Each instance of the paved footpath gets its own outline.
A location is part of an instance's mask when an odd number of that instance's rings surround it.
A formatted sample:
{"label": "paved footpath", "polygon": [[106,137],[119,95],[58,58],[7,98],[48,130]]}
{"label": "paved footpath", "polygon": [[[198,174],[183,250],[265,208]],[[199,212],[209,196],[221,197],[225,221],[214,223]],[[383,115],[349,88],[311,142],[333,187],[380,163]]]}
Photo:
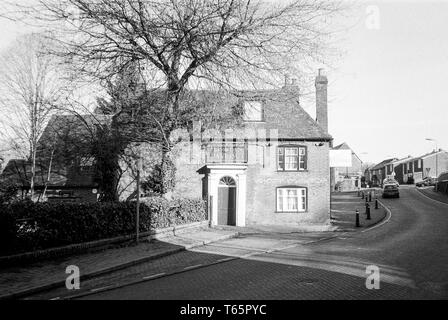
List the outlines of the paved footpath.
{"label": "paved footpath", "polygon": [[59,284],[63,286],[67,277],[66,270],[67,266],[75,265],[80,268],[81,278],[86,275],[119,269],[125,265],[129,266],[139,262],[152,260],[152,259],[172,254],[197,246],[235,236],[237,233],[233,231],[206,229],[193,230],[189,233],[167,237],[159,241],[143,241],[138,245],[126,245],[116,248],[93,253],[88,253],[50,261],[44,261],[24,267],[13,267],[0,270],[0,297],[15,294],[23,293],[46,286]]}
{"label": "paved footpath", "polygon": [[[195,254],[195,260],[184,262],[189,264],[180,272],[154,275],[146,280],[106,290],[98,290],[82,297],[89,299],[421,299],[448,299],[448,243],[446,239],[448,232],[448,205],[429,200],[412,187],[401,187],[401,199],[382,199],[391,212],[380,227],[359,232],[340,232],[338,237],[305,243],[294,234],[284,234],[280,236],[248,234],[241,237],[195,248],[189,255]],[[369,290],[366,286],[366,269],[371,266],[379,267],[381,278],[380,290]],[[208,264],[207,259],[218,259],[221,255],[221,263]],[[136,271],[127,281],[145,275]],[[273,249],[266,250],[267,245]]]}
{"label": "paved footpath", "polygon": [[[377,224],[386,217],[386,210],[382,207],[380,199],[378,209],[375,209],[375,200],[379,197],[379,193],[372,191],[372,201],[368,203],[370,207],[371,216],[371,220],[367,220],[366,207],[366,201],[360,197],[357,196],[357,192],[332,193],[331,216],[331,221],[333,225],[337,227],[339,231],[352,231],[365,229]],[[356,229],[356,210],[359,210],[360,223],[361,227]]]}
{"label": "paved footpath", "polygon": [[437,192],[435,191],[433,186],[429,186],[431,187],[426,187],[418,188],[416,189],[424,195],[434,200],[448,204],[448,194],[440,193],[442,192]]}
{"label": "paved footpath", "polygon": [[[237,260],[251,261],[250,272],[258,272],[256,266],[260,265],[260,276],[264,271],[265,264],[254,263],[254,259],[267,256],[271,256],[277,252],[281,252],[295,246],[304,247],[316,243],[324,242],[347,233],[359,233],[353,231],[363,231],[373,224],[378,222],[384,215],[384,210],[372,211],[373,220],[367,221],[361,216],[362,228],[354,228],[354,212],[356,207],[363,208],[363,200],[354,194],[338,194],[333,197],[333,206],[339,212],[333,212],[334,219],[332,224],[336,232],[299,232],[286,228],[276,228],[268,232],[265,228],[224,228],[220,230],[214,229],[215,232],[238,232],[240,236],[207,244],[147,262],[136,264],[127,268],[89,279],[81,281],[81,290],[74,292],[68,292],[64,285],[54,289],[29,296],[30,299],[62,299],[80,295],[88,295],[112,289],[148,281],[154,281],[159,278],[173,277],[175,279],[184,273],[212,269],[219,270],[218,274],[222,273],[234,264],[241,265]],[[168,291],[178,287],[187,285],[175,281],[166,288]],[[344,214],[348,211],[352,214]],[[302,281],[306,286],[306,280]],[[174,244],[173,239],[169,241]]]}

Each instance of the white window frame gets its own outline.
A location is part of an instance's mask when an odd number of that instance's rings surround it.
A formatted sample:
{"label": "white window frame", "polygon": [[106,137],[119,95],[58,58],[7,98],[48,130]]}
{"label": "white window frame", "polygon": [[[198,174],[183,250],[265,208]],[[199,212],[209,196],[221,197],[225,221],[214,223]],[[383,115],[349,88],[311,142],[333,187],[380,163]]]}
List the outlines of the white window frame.
{"label": "white window frame", "polygon": [[[287,145],[283,146],[279,145],[277,149],[277,170],[280,171],[290,172],[305,171],[307,170],[307,148],[304,146],[291,146]],[[295,150],[294,153],[290,151]]]}
{"label": "white window frame", "polygon": [[249,101],[244,101],[243,106],[243,117],[244,121],[251,122],[263,122],[264,120],[264,114],[263,105],[262,101],[252,100],[247,100]]}
{"label": "white window frame", "polygon": [[276,190],[276,200],[277,212],[284,213],[296,213],[307,212],[307,205],[308,201],[307,196],[308,198],[307,188],[301,187],[278,187]]}

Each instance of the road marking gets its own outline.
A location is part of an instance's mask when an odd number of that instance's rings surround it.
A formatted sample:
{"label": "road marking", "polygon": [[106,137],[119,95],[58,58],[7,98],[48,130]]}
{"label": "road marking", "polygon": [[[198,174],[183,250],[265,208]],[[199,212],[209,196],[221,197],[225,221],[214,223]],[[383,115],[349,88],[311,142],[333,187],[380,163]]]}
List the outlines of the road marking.
{"label": "road marking", "polygon": [[111,285],[107,286],[98,288],[91,289],[90,292],[95,292],[110,288],[111,287],[113,286]]}
{"label": "road marking", "polygon": [[247,247],[235,245],[231,245],[213,244],[209,244],[210,247],[222,248],[233,249],[249,251],[254,251],[265,252],[266,249],[261,248],[257,248]]}
{"label": "road marking", "polygon": [[217,260],[217,262],[223,262],[230,261],[236,259],[233,257],[228,257],[230,258],[225,258]]}
{"label": "road marking", "polygon": [[60,297],[56,297],[51,299],[49,300],[60,300]]}
{"label": "road marking", "polygon": [[160,277],[166,274],[167,273],[158,273],[160,274],[156,274],[148,276],[143,277],[142,279],[146,280],[158,277]]}
{"label": "road marking", "polygon": [[272,249],[267,251],[267,253],[272,253],[278,251],[283,251],[289,249],[291,249],[297,247],[297,244],[292,244],[284,247]]}
{"label": "road marking", "polygon": [[255,255],[259,255],[263,253],[267,253],[265,252],[251,252],[253,253],[249,253],[241,256],[236,256],[242,259],[245,259],[251,257]]}
{"label": "road marking", "polygon": [[387,216],[386,220],[382,221],[382,222],[371,227],[360,232],[363,233],[372,230],[381,226],[389,222],[392,216],[392,212],[391,211],[385,204],[378,200],[378,201],[381,205],[387,212]]}
{"label": "road marking", "polygon": [[186,270],[197,268],[203,266],[203,264],[199,264],[197,265],[186,267],[183,269]]}

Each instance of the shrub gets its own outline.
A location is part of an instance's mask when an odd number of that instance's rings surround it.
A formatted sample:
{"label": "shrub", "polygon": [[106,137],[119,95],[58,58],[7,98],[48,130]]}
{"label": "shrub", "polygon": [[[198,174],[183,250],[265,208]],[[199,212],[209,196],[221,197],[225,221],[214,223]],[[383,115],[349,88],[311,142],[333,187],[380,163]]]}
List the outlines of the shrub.
{"label": "shrub", "polygon": [[161,195],[166,193],[170,191],[174,188],[175,184],[176,167],[170,158],[168,158],[160,164],[156,164],[152,173],[146,180],[142,182],[142,189],[147,193],[153,193]]}
{"label": "shrub", "polygon": [[[61,203],[34,203],[30,201],[21,201],[4,205],[0,217],[0,230],[5,247],[2,252],[20,252],[68,245],[131,234],[135,232],[136,202]],[[171,226],[206,220],[205,204],[202,200],[180,199],[169,201],[160,197],[156,197],[143,200],[140,206],[140,231],[143,232]]]}
{"label": "shrub", "polygon": [[11,253],[16,245],[15,246],[16,240],[16,231],[17,233],[16,227],[15,220],[11,214],[5,209],[7,208],[0,203],[0,254],[3,255]]}
{"label": "shrub", "polygon": [[17,186],[16,185],[4,180],[0,182],[0,204],[8,203],[12,201],[17,197],[18,191],[19,190]]}

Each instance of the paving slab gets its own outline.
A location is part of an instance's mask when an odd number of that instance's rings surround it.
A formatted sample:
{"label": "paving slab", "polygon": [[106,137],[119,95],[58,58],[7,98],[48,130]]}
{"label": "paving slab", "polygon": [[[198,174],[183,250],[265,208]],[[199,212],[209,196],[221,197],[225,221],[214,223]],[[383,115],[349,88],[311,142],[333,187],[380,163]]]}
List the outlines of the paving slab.
{"label": "paving slab", "polygon": [[[104,251],[73,256],[61,259],[46,261],[35,263],[25,267],[20,267],[8,268],[0,270],[0,299],[17,298],[63,285],[67,277],[66,268],[72,265],[79,267],[81,278],[84,279],[119,270],[130,266],[162,257],[204,244],[229,238],[237,235],[238,233],[234,231],[214,230],[200,229],[202,230],[193,230],[188,233],[183,233],[179,236],[166,237],[160,240],[148,241],[143,241],[137,245],[129,244],[120,248],[110,249]],[[196,237],[202,237],[201,241]]]}

